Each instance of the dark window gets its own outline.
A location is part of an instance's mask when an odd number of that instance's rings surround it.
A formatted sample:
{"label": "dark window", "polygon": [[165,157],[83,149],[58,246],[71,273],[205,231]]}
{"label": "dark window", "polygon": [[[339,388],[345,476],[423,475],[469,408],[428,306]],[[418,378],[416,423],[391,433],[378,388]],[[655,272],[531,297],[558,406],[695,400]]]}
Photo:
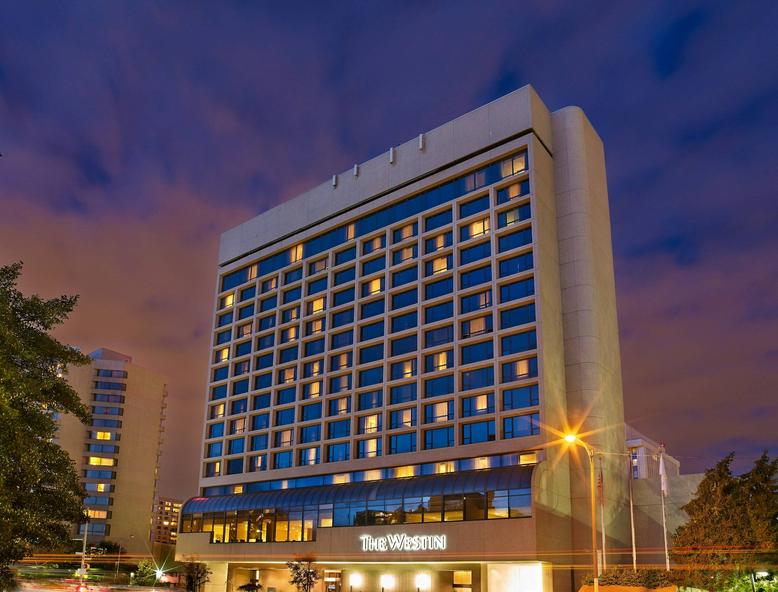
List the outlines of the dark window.
{"label": "dark window", "polygon": [[460,278],[460,288],[465,289],[483,283],[491,281],[492,277],[491,266],[487,265],[467,272],[461,273]]}
{"label": "dark window", "polygon": [[417,399],[417,384],[415,382],[407,384],[391,387],[390,392],[390,405],[414,401]]}
{"label": "dark window", "polygon": [[233,319],[233,313],[231,310],[230,312],[223,314],[218,317],[217,326],[221,327],[227,325],[231,323]]}
{"label": "dark window", "polygon": [[360,411],[381,407],[383,404],[383,393],[380,391],[372,391],[358,394],[358,407]]}
{"label": "dark window", "polygon": [[383,344],[379,344],[371,346],[360,349],[359,354],[359,358],[360,364],[363,364],[378,361],[382,359],[384,354]]}
{"label": "dark window", "polygon": [[537,348],[536,334],[535,330],[504,337],[501,340],[502,355],[508,355],[523,352]]}
{"label": "dark window", "polygon": [[275,418],[275,426],[280,426],[293,424],[295,419],[295,413],[294,408],[289,408],[291,409],[287,409],[276,411]]}
{"label": "dark window", "polygon": [[484,368],[462,372],[462,390],[464,391],[487,387],[494,385],[494,370],[492,366]]}
{"label": "dark window", "polygon": [[353,323],[354,319],[354,309],[349,309],[333,314],[332,317],[332,328],[336,328],[348,324]]}
{"label": "dark window", "polygon": [[424,380],[424,394],[425,398],[429,398],[454,393],[454,376],[452,375],[445,376]]}
{"label": "dark window", "polygon": [[461,364],[468,364],[488,360],[494,358],[494,349],[492,340],[480,343],[464,346],[461,349]]}
{"label": "dark window", "polygon": [[219,423],[217,424],[210,424],[208,427],[208,433],[207,438],[211,438],[222,437],[224,434],[224,423]]}
{"label": "dark window", "polygon": [[258,330],[264,330],[272,328],[275,326],[275,315],[270,315],[272,316],[267,316],[259,319],[258,324]]}
{"label": "dark window", "polygon": [[416,266],[398,271],[392,273],[392,287],[396,287],[416,281],[418,278],[418,271]]}
{"label": "dark window", "polygon": [[391,318],[391,329],[392,333],[414,328],[418,325],[418,319],[417,312],[415,311]]}
{"label": "dark window", "polygon": [[491,242],[485,242],[471,247],[465,248],[460,251],[460,265],[465,265],[470,263],[491,256]]}
{"label": "dark window", "polygon": [[349,442],[334,444],[327,446],[327,462],[336,462],[349,460],[350,457]]}
{"label": "dark window", "polygon": [[230,475],[234,474],[238,474],[243,472],[243,458],[230,459],[226,461],[226,474]]}
{"label": "dark window", "polygon": [[326,290],[327,286],[327,280],[326,276],[316,280],[308,283],[307,291],[307,295],[315,294]]}
{"label": "dark window", "polygon": [[450,301],[425,308],[425,323],[430,323],[449,318],[453,316],[453,301]]}
{"label": "dark window", "polygon": [[502,408],[504,411],[518,409],[535,406],[539,404],[539,393],[538,384],[505,390],[502,395]]}
{"label": "dark window", "polygon": [[454,446],[454,431],[452,426],[427,430],[424,432],[425,441],[425,449],[434,449]]}
{"label": "dark window", "polygon": [[393,295],[392,298],[392,309],[394,310],[418,303],[418,293],[417,289],[413,289],[408,291]]}
{"label": "dark window", "polygon": [[245,450],[245,439],[241,438],[242,439],[238,439],[230,440],[228,444],[228,450],[227,454],[242,454]]}
{"label": "dark window", "polygon": [[534,294],[534,278],[530,278],[504,285],[500,287],[500,302],[503,303],[523,298]]}
{"label": "dark window", "polygon": [[382,321],[368,325],[362,326],[360,329],[360,341],[363,341],[384,336],[384,325],[383,321]]}
{"label": "dark window", "polygon": [[321,440],[321,424],[317,424],[300,428],[299,432],[300,436],[300,443],[309,443],[319,441]]}
{"label": "dark window", "polygon": [[[216,381],[221,380],[228,378],[229,367],[225,366],[223,367],[214,369],[212,381]],[[272,354],[271,356],[271,365],[272,363]]]}
{"label": "dark window", "polygon": [[279,364],[293,361],[298,359],[298,346],[294,346],[289,348],[285,349],[279,351]]}
{"label": "dark window", "polygon": [[361,307],[361,318],[364,319],[374,316],[383,314],[385,312],[384,299],[382,299],[367,303],[363,304]]}
{"label": "dark window", "polygon": [[230,405],[230,414],[235,415],[233,414],[237,414],[246,413],[248,406],[248,400],[245,398],[241,399],[232,401]]}
{"label": "dark window", "polygon": [[318,354],[323,353],[325,348],[325,342],[324,337],[316,340],[312,341],[306,343],[304,347],[305,352],[305,356],[310,356]]}
{"label": "dark window", "polygon": [[249,379],[243,379],[233,383],[232,394],[237,395],[246,393],[249,389]]}
{"label": "dark window", "polygon": [[303,406],[301,409],[301,421],[309,421],[322,418],[322,406],[321,402],[320,402],[309,405]]}
{"label": "dark window", "polygon": [[331,349],[335,349],[353,344],[353,330],[349,330],[344,332],[331,335]]}
{"label": "dark window", "polygon": [[453,326],[451,325],[425,331],[425,347],[432,347],[452,342],[453,340]]}
{"label": "dark window", "polygon": [[425,232],[443,226],[452,222],[452,212],[450,209],[443,212],[429,216],[425,218]]}
{"label": "dark window", "polygon": [[[254,386],[255,389],[267,388],[271,386],[272,382],[272,374],[268,373],[267,374],[263,374],[255,377]],[[272,362],[272,355],[271,360]]]}
{"label": "dark window", "polygon": [[292,451],[285,451],[283,452],[278,452],[274,454],[274,468],[276,469],[289,468],[293,466],[293,455]]}
{"label": "dark window", "polygon": [[460,205],[460,218],[464,218],[481,211],[488,210],[490,205],[489,194],[484,195],[464,203]]}
{"label": "dark window", "polygon": [[327,435],[328,439],[333,439],[347,437],[350,435],[350,419],[346,419],[342,420],[329,423],[327,427]]}
{"label": "dark window", "polygon": [[337,286],[355,279],[355,268],[351,266],[351,268],[338,272],[334,274],[334,285]]}
{"label": "dark window", "polygon": [[530,252],[507,259],[499,262],[499,274],[501,278],[525,271],[533,268],[533,254]]}
{"label": "dark window", "polygon": [[210,400],[218,400],[227,397],[227,385],[221,385],[211,388],[211,395]]}
{"label": "dark window", "polygon": [[249,354],[251,351],[251,341],[246,342],[242,343],[235,346],[235,356],[238,357]]}
{"label": "dark window", "polygon": [[284,274],[284,283],[289,284],[299,280],[302,278],[303,272],[302,267],[300,267],[289,271]]}
{"label": "dark window", "polygon": [[250,450],[255,451],[264,450],[268,448],[268,434],[259,434],[250,437]]}
{"label": "dark window", "polygon": [[356,255],[356,247],[351,247],[351,248],[341,251],[335,254],[335,265],[339,265],[348,261],[355,259]]}
{"label": "dark window", "polygon": [[296,398],[296,387],[293,386],[279,390],[276,395],[277,403],[275,404],[280,405],[287,404],[295,402]]}
{"label": "dark window", "polygon": [[348,289],[335,293],[333,297],[334,306],[339,306],[353,301],[355,296],[355,291],[353,287]]}
{"label": "dark window", "polygon": [[260,311],[263,312],[273,309],[277,306],[277,299],[276,295],[271,297],[260,301]]}
{"label": "dark window", "polygon": [[417,337],[416,334],[392,340],[391,345],[391,355],[396,356],[417,351]]}
{"label": "dark window", "polygon": [[362,387],[383,383],[383,367],[377,367],[359,371],[359,386]]}
{"label": "dark window", "polygon": [[285,291],[283,294],[282,302],[285,304],[296,302],[300,299],[302,295],[302,291],[300,287],[298,287]]}
{"label": "dark window", "polygon": [[396,454],[412,452],[416,451],[416,432],[400,434],[390,436],[389,443],[389,454]]}
{"label": "dark window", "polygon": [[539,414],[531,414],[513,417],[503,418],[503,438],[508,439],[540,434],[540,429]]}
{"label": "dark window", "polygon": [[231,338],[229,329],[228,330],[216,334],[216,344],[219,345],[223,344],[230,341]]}
{"label": "dark window", "polygon": [[257,348],[258,350],[270,348],[274,345],[274,332],[266,335],[258,337],[257,340]]}
{"label": "dark window", "polygon": [[384,269],[385,267],[385,256],[382,256],[362,263],[362,276],[370,275],[371,274]]}
{"label": "dark window", "polygon": [[530,244],[532,241],[532,233],[531,226],[506,235],[500,236],[498,240],[498,247],[500,252],[502,252]]}
{"label": "dark window", "polygon": [[494,420],[488,420],[488,421],[466,424],[462,426],[462,443],[463,445],[494,441],[495,439],[495,425]]}
{"label": "dark window", "polygon": [[425,285],[425,299],[427,300],[449,294],[453,291],[453,278],[447,278],[440,280]]}
{"label": "dark window", "polygon": [[271,403],[271,397],[269,393],[264,393],[254,397],[252,406],[253,410],[258,410],[270,407]]}
{"label": "dark window", "polygon": [[242,320],[254,315],[254,306],[253,304],[245,306],[239,310],[238,314],[238,318]]}

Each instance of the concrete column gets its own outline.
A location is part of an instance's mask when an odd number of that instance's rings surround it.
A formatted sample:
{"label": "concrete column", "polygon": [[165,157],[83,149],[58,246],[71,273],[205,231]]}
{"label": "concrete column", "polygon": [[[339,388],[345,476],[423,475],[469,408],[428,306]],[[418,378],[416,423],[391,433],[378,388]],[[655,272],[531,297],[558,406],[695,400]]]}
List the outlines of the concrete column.
{"label": "concrete column", "polygon": [[208,562],[207,565],[212,572],[209,577],[209,581],[203,586],[202,592],[228,592],[228,562]]}

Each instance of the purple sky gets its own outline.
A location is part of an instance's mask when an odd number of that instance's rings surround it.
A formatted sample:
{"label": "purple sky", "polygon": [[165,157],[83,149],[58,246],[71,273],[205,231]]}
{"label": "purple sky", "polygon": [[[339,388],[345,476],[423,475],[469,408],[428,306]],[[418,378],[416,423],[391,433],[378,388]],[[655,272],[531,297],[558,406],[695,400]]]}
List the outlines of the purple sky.
{"label": "purple sky", "polygon": [[585,110],[605,142],[611,200],[627,421],[668,446],[687,472],[701,470],[732,449],[740,455],[740,470],[764,448],[778,450],[778,2],[406,2],[376,3],[343,1],[310,3],[82,2],[0,3],[0,262],[25,261],[23,289],[47,295],[81,293],[80,307],[58,336],[89,351],[100,346],[116,349],[169,376],[170,403],[161,479],[162,493],[186,497],[195,491],[218,234],[222,231],[368,158],[529,82],[552,110],[574,103]]}

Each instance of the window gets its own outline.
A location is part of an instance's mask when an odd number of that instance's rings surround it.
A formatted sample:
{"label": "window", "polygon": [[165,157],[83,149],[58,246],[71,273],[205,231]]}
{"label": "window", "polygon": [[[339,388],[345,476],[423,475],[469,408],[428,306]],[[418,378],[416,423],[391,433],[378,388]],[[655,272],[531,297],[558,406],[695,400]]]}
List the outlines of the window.
{"label": "window", "polygon": [[414,244],[394,251],[392,255],[392,262],[394,266],[401,263],[407,261],[417,258],[418,254],[418,248],[416,244]]}
{"label": "window", "polygon": [[389,454],[398,454],[412,452],[416,451],[416,435],[415,431],[410,433],[399,434],[390,436],[389,441]]}
{"label": "window", "polygon": [[439,396],[450,394],[454,392],[454,376],[452,375],[443,376],[424,380],[424,394],[425,398],[429,398]]}
{"label": "window", "polygon": [[503,438],[508,439],[527,436],[536,435],[540,433],[540,425],[539,414],[531,414],[512,417],[503,418]]}
{"label": "window", "polygon": [[494,396],[491,392],[487,394],[483,394],[462,398],[462,417],[470,417],[494,413]]}
{"label": "window", "polygon": [[485,282],[490,282],[492,278],[491,266],[489,265],[478,268],[460,274],[460,289],[466,289]]}
{"label": "window", "polygon": [[263,312],[269,311],[277,306],[277,296],[273,296],[260,301],[260,311]]}
{"label": "window", "polygon": [[252,416],[251,421],[251,428],[253,432],[255,430],[266,429],[269,427],[269,413],[257,414],[259,415]]}
{"label": "window", "polygon": [[[302,267],[297,268],[284,273],[284,283],[289,284],[299,280],[302,278]],[[263,281],[263,293],[277,288],[277,283],[274,277],[271,282],[266,287]]]}
{"label": "window", "polygon": [[381,235],[370,239],[368,239],[363,242],[363,255],[369,254],[377,250],[385,247],[385,235]]}
{"label": "window", "polygon": [[250,304],[239,309],[238,314],[238,319],[242,320],[254,315],[254,305]]}
{"label": "window", "polygon": [[382,270],[385,268],[385,256],[382,256],[362,263],[362,275],[364,276],[372,274]]}
{"label": "window", "polygon": [[393,242],[396,243],[414,236],[418,233],[418,225],[416,222],[412,222],[401,226],[403,227],[398,228],[393,231]]}
{"label": "window", "polygon": [[[208,425],[208,429],[207,436],[208,439],[213,438],[220,437],[224,435],[224,424],[222,423]],[[106,434],[110,435],[110,432],[96,432],[99,434]],[[111,439],[109,438],[99,438],[102,439]]]}
{"label": "window", "polygon": [[214,363],[217,363],[225,361],[229,358],[229,348],[227,347],[216,350],[214,354]]}
{"label": "window", "polygon": [[321,333],[325,330],[325,319],[320,318],[309,321],[305,323],[306,330],[306,336],[309,336]]}
{"label": "window", "polygon": [[339,265],[355,259],[356,255],[356,247],[351,247],[351,248],[341,251],[335,254],[335,265]]}
{"label": "window", "polygon": [[238,357],[246,355],[251,352],[251,342],[247,341],[236,345],[235,348],[235,356]]}
{"label": "window", "polygon": [[355,297],[355,291],[353,287],[336,293],[333,296],[334,306],[339,306],[353,301]]}
{"label": "window", "polygon": [[533,268],[533,254],[530,252],[507,259],[499,262],[499,274],[501,278],[526,271]]}
{"label": "window", "polygon": [[408,291],[393,295],[392,298],[392,310],[394,310],[415,304],[418,302],[418,292],[416,288]]}
{"label": "window", "polygon": [[449,271],[453,267],[451,254],[447,255],[441,256],[425,262],[425,276],[440,274]]}
{"label": "window", "polygon": [[378,361],[383,359],[384,353],[383,343],[371,346],[360,349],[359,354],[359,363],[364,364]]}
{"label": "window", "polygon": [[235,298],[233,294],[227,294],[219,299],[219,309],[224,309],[233,306]]}
{"label": "window", "polygon": [[294,423],[295,417],[295,412],[293,408],[276,411],[275,418],[275,426],[289,425]]}
{"label": "window", "polygon": [[293,442],[293,429],[286,429],[274,433],[274,447],[283,447],[292,446]]}
{"label": "window", "polygon": [[490,205],[489,194],[485,194],[481,196],[460,205],[460,218],[465,218],[479,212],[489,209]]}
{"label": "window", "polygon": [[229,342],[231,338],[229,329],[227,330],[216,334],[216,345],[220,345]]}
{"label": "window", "polygon": [[538,384],[505,390],[502,395],[502,408],[504,411],[525,408],[535,406],[539,404],[539,393]]}
{"label": "window", "polygon": [[300,421],[310,421],[322,418],[322,407],[321,403],[314,403],[316,404],[306,405],[300,408],[300,414],[301,416]]}
{"label": "window", "polygon": [[350,457],[349,445],[348,441],[343,443],[335,444],[331,444],[327,446],[327,462],[334,462],[347,461]]}
{"label": "window", "polygon": [[398,287],[418,280],[418,271],[416,266],[397,271],[392,273],[392,287]]}
{"label": "window", "polygon": [[346,375],[335,377],[331,377],[329,381],[329,390],[330,394],[336,393],[351,389],[351,374],[346,374]]}
{"label": "window", "polygon": [[465,241],[479,236],[483,236],[489,233],[490,227],[489,217],[488,217],[474,221],[460,228],[460,241]]}
{"label": "window", "polygon": [[379,322],[362,326],[360,329],[360,341],[364,341],[384,336],[384,325],[383,320]]}
{"label": "window", "polygon": [[381,414],[373,414],[371,415],[363,416],[358,419],[358,433],[361,435],[381,432]]}
{"label": "window", "polygon": [[432,429],[424,431],[424,445],[425,449],[434,449],[454,446],[454,430],[452,426],[440,428]]}
{"label": "window", "polygon": [[258,434],[250,437],[250,450],[255,451],[264,450],[268,448],[268,434]]}
{"label": "window", "polygon": [[394,386],[390,388],[390,405],[409,402],[417,399],[417,384],[415,382],[402,385]]}
{"label": "window", "polygon": [[466,248],[460,250],[460,265],[465,265],[490,256],[491,254],[491,243],[487,242],[482,243]]}
{"label": "window", "polygon": [[450,231],[428,239],[425,242],[425,254],[429,254],[446,248],[451,246],[453,241],[453,235]]}
{"label": "window", "polygon": [[384,278],[380,277],[371,280],[362,284],[361,294],[363,298],[364,297],[380,293],[384,290]]}
{"label": "window", "polygon": [[292,451],[286,451],[282,452],[278,452],[273,455],[273,459],[274,469],[278,469],[289,468],[293,466],[293,460]]}
{"label": "window", "polygon": [[512,184],[505,188],[498,190],[497,195],[497,203],[500,204],[506,203],[511,200],[528,194],[530,190],[529,179],[521,182]]}
{"label": "window", "polygon": [[334,285],[337,286],[346,283],[355,279],[355,267],[351,267],[347,269],[334,274]]}
{"label": "window", "polygon": [[216,405],[211,405],[209,408],[209,419],[212,419],[224,417],[226,408],[224,402]]}
{"label": "window", "polygon": [[316,425],[307,426],[299,428],[300,439],[300,443],[309,443],[316,442],[321,440],[321,424],[314,424]]}
{"label": "window", "polygon": [[324,297],[319,297],[307,303],[307,314],[316,314],[321,312],[325,310],[326,303]]}
{"label": "window", "polygon": [[441,227],[452,222],[452,212],[450,208],[448,210],[429,216],[425,218],[425,232]]}
{"label": "window", "polygon": [[357,458],[371,458],[381,456],[381,438],[372,438],[374,439],[360,440],[357,444]]}
{"label": "window", "polygon": [[300,310],[299,305],[285,310],[281,312],[281,323],[287,323],[296,320],[300,318]]}
{"label": "window", "polygon": [[523,298],[534,294],[534,278],[530,278],[504,285],[500,287],[500,302],[503,303]]}
{"label": "window", "polygon": [[327,269],[327,259],[323,258],[313,262],[309,263],[308,270],[308,274],[311,275],[318,273]]}
{"label": "window", "polygon": [[461,363],[465,365],[492,359],[494,356],[494,349],[492,341],[487,341],[461,347]]}
{"label": "window", "polygon": [[508,227],[530,218],[531,216],[531,211],[530,204],[528,203],[505,211],[498,214],[498,228]]}
{"label": "window", "polygon": [[298,338],[299,334],[299,329],[297,325],[281,330],[280,343],[286,343],[294,341]]}
{"label": "window", "polygon": [[255,377],[254,382],[254,390],[258,389],[267,388],[271,386],[272,380],[272,374],[268,373],[267,374],[263,374]]}
{"label": "window", "polygon": [[396,429],[406,427],[414,427],[416,424],[416,408],[414,407],[393,411],[390,414],[390,429]]}
{"label": "window", "polygon": [[249,391],[249,379],[243,379],[233,383],[233,387],[232,392],[233,395],[243,394]]}
{"label": "window", "polygon": [[325,348],[325,344],[324,337],[316,340],[307,342],[304,347],[304,353],[306,357],[318,354],[323,353]]}
{"label": "window", "polygon": [[252,409],[254,410],[258,410],[270,407],[271,403],[270,393],[264,393],[259,395],[258,395],[253,398]]}
{"label": "window", "polygon": [[408,336],[392,340],[391,345],[391,356],[395,356],[402,355],[414,352],[417,350],[417,336],[414,334]]}
{"label": "window", "polygon": [[433,347],[444,344],[449,343],[453,341],[453,328],[452,324],[447,326],[441,327],[429,330],[425,332],[425,347]]}
{"label": "window", "polygon": [[481,422],[466,424],[462,426],[462,444],[464,445],[494,441],[495,439],[495,423],[493,419]]}
{"label": "window", "polygon": [[430,323],[449,318],[453,316],[453,300],[425,308],[425,323]]}
{"label": "window", "polygon": [[537,358],[530,358],[502,364],[502,381],[503,383],[515,381],[537,376]]}
{"label": "window", "polygon": [[293,361],[298,358],[298,346],[293,346],[279,351],[279,359],[278,363],[281,364]]}
{"label": "window", "polygon": [[300,466],[306,466],[315,465],[320,463],[320,449],[317,447],[313,447],[311,448],[305,448],[300,450]]}
{"label": "window", "polygon": [[530,226],[521,230],[508,234],[499,237],[498,242],[499,251],[502,252],[530,244],[532,243],[532,231]]}
{"label": "window", "polygon": [[245,450],[245,441],[244,437],[239,439],[233,439],[228,442],[228,450],[227,454],[242,454]]}
{"label": "window", "polygon": [[295,288],[291,289],[284,292],[282,300],[283,304],[287,304],[296,302],[300,299],[302,295],[302,291],[300,287]]}
{"label": "window", "polygon": [[352,352],[344,352],[346,353],[337,354],[330,357],[330,371],[336,371],[342,369],[351,367],[352,363]]}
{"label": "window", "polygon": [[383,366],[372,368],[359,371],[359,387],[369,386],[382,383],[383,381]]}
{"label": "window", "polygon": [[230,408],[230,414],[232,415],[244,413],[247,411],[248,405],[248,400],[245,398],[242,399],[231,401]]}
{"label": "window", "polygon": [[328,439],[333,439],[347,437],[350,435],[350,418],[329,423],[327,427],[327,435]]}
{"label": "window", "polygon": [[425,299],[427,300],[450,294],[453,290],[453,278],[447,278],[429,283],[425,285]]}
{"label": "window", "polygon": [[361,318],[364,319],[383,314],[385,311],[384,300],[382,299],[363,304],[361,307]]}
{"label": "window", "polygon": [[322,393],[322,381],[315,381],[317,382],[307,383],[303,385],[303,399],[305,400],[314,399],[320,397]]}
{"label": "window", "polygon": [[454,401],[444,401],[437,403],[429,404],[424,406],[424,423],[436,423],[448,421],[454,419]]}
{"label": "window", "polygon": [[267,470],[267,455],[263,454],[259,455],[250,456],[248,466],[247,472],[254,472],[263,471]]}
{"label": "window", "polygon": [[536,332],[533,330],[514,335],[503,337],[501,340],[502,355],[508,355],[523,352],[537,348]]}
{"label": "window", "polygon": [[257,330],[260,331],[269,329],[275,326],[275,315],[271,315],[259,319],[257,322]]}
{"label": "window", "polygon": [[251,331],[251,323],[245,323],[247,324],[240,325],[235,328],[235,339],[239,339],[246,336],[250,335]]}
{"label": "window", "polygon": [[446,351],[425,355],[425,372],[430,372],[447,369],[453,367],[453,350]]}
{"label": "window", "polygon": [[392,333],[415,328],[418,324],[418,317],[416,311],[415,311],[391,318],[391,329]]}
{"label": "window", "polygon": [[494,382],[494,369],[490,365],[489,367],[468,371],[461,372],[462,384],[462,390],[464,391],[493,386]]}
{"label": "window", "polygon": [[416,368],[416,358],[394,363],[390,367],[390,376],[392,380],[394,380],[416,376],[417,373]]}
{"label": "window", "polygon": [[290,262],[294,263],[300,261],[303,257],[303,244],[293,245],[289,250],[290,256]]}
{"label": "window", "polygon": [[333,314],[332,317],[332,328],[336,328],[348,324],[353,323],[354,319],[354,309],[349,309]]}
{"label": "window", "polygon": [[274,344],[274,333],[269,333],[271,334],[264,335],[257,338],[257,350],[266,349],[272,347]]}
{"label": "window", "polygon": [[461,333],[462,339],[489,333],[493,330],[492,315],[475,318],[461,322]]}
{"label": "window", "polygon": [[339,333],[333,334],[331,337],[331,349],[337,349],[343,347],[349,346],[353,344],[353,330],[349,330]]}
{"label": "window", "polygon": [[358,394],[358,409],[361,411],[381,407],[383,406],[383,395],[382,391],[379,390],[373,391]]}

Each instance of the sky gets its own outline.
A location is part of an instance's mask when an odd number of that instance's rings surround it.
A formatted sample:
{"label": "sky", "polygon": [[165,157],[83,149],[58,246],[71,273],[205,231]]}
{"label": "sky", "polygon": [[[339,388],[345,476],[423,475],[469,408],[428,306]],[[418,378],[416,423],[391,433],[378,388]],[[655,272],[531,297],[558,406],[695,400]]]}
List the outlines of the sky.
{"label": "sky", "polygon": [[219,233],[387,149],[526,84],[532,84],[552,111],[573,104],[583,108],[606,144],[627,422],[668,447],[688,473],[703,470],[732,450],[742,471],[765,448],[778,455],[778,29],[778,2],[638,2],[362,1],[257,3],[110,1],[2,2],[0,10],[0,264],[23,260],[22,290],[47,296],[80,294],[78,308],[56,336],[89,352],[103,346],[132,355],[136,363],[163,372],[169,380],[168,420],[161,469],[161,493],[184,498],[195,494]]}

